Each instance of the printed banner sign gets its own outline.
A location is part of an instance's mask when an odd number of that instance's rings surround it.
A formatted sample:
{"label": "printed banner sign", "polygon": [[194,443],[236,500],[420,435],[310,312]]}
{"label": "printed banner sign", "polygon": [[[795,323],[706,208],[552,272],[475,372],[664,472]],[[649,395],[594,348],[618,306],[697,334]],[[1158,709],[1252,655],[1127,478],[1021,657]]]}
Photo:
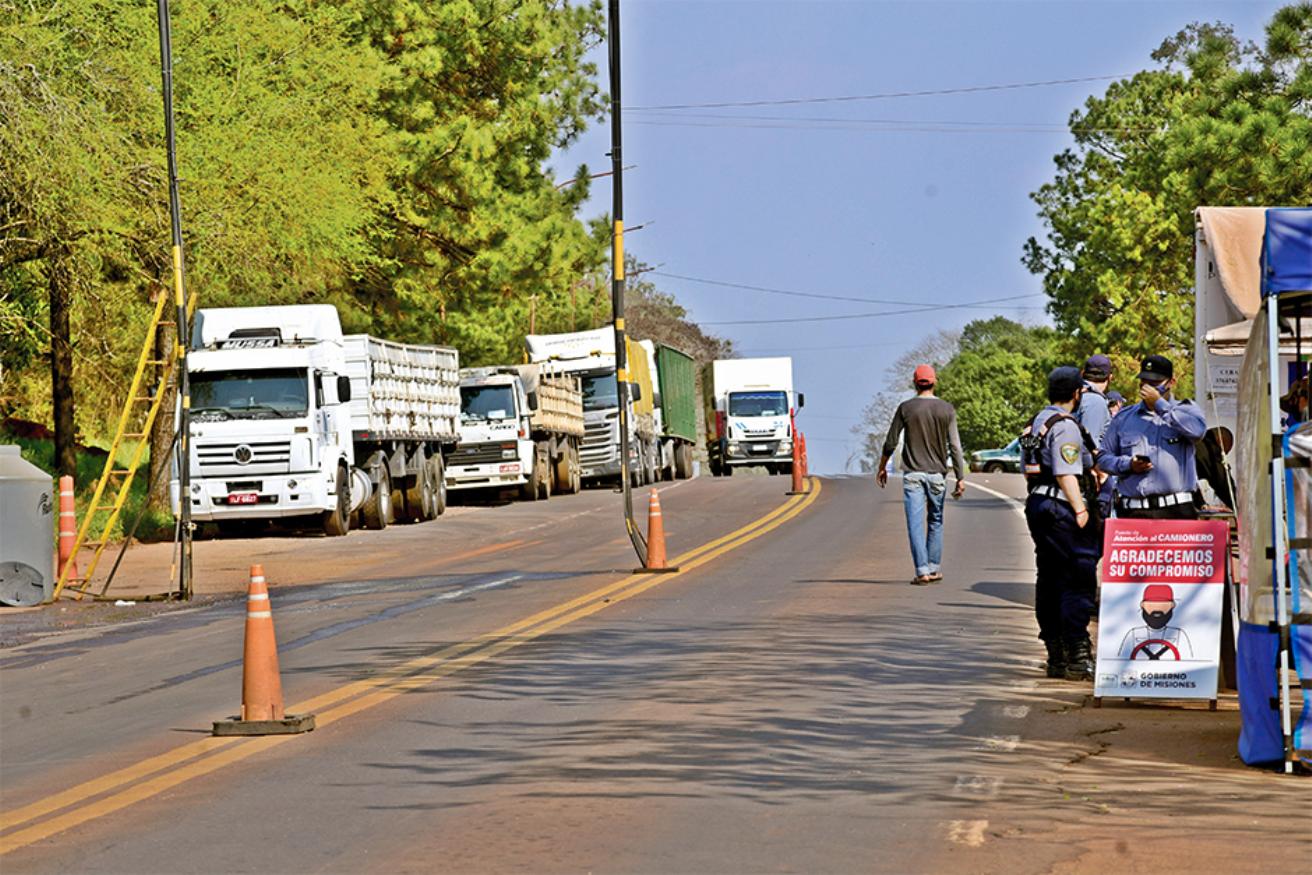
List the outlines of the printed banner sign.
{"label": "printed banner sign", "polygon": [[1224,521],[1185,521],[1108,519],[1105,533],[1094,696],[1142,698],[1215,698],[1218,679],[1225,571],[1229,553],[1227,525]]}

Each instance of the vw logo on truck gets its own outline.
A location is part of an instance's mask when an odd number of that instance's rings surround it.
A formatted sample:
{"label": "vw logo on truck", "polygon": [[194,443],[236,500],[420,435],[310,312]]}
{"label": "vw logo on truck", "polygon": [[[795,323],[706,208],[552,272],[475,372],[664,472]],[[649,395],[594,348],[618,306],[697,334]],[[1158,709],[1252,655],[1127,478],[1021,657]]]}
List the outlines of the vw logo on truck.
{"label": "vw logo on truck", "polygon": [[253,450],[248,444],[241,444],[236,447],[233,454],[235,462],[239,465],[247,465],[253,460]]}

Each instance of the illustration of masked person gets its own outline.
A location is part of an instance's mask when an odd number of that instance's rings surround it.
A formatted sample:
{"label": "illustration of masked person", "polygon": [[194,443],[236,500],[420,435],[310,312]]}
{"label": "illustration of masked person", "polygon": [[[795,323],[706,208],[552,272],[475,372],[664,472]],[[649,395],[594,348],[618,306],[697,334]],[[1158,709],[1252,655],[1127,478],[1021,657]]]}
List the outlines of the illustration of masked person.
{"label": "illustration of masked person", "polygon": [[1145,625],[1131,628],[1124,637],[1118,650],[1118,658],[1137,660],[1175,660],[1190,659],[1194,657],[1192,645],[1185,631],[1181,627],[1169,625],[1176,605],[1172,588],[1166,584],[1151,584],[1145,587],[1140,605]]}

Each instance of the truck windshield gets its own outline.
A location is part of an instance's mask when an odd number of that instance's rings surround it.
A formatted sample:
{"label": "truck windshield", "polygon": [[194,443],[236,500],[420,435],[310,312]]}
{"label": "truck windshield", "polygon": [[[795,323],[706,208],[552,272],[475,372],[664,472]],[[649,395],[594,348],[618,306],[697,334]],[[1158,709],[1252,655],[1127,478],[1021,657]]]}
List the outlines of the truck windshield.
{"label": "truck windshield", "polygon": [[303,416],[308,412],[309,384],[307,370],[287,368],[263,370],[216,372],[195,372],[190,375],[192,413],[201,419],[268,418],[286,418]]}
{"label": "truck windshield", "polygon": [[783,391],[761,391],[757,392],[729,392],[729,416],[780,416],[788,413],[787,393]]}
{"label": "truck windshield", "polygon": [[461,421],[471,421],[500,420],[513,418],[515,414],[515,406],[513,388],[508,385],[494,385],[490,386],[462,386],[460,390],[461,394]]}
{"label": "truck windshield", "polygon": [[618,407],[618,393],[616,377],[614,373],[600,375],[584,376],[582,380],[582,388],[583,410],[590,411]]}

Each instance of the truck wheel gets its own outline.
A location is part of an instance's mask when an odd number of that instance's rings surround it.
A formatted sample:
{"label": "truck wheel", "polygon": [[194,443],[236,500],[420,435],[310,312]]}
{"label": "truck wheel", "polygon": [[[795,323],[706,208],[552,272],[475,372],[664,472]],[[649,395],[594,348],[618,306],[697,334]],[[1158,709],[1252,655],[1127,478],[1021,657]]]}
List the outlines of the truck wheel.
{"label": "truck wheel", "polygon": [[442,515],[447,508],[448,495],[445,478],[444,461],[440,455],[429,460],[429,467],[435,484],[433,509],[434,517]]}
{"label": "truck wheel", "polygon": [[527,482],[519,487],[519,496],[522,501],[537,501],[541,496],[540,482],[545,478],[543,455],[539,448],[535,448],[532,469],[527,478]]}
{"label": "truck wheel", "polygon": [[571,487],[570,492],[573,494],[579,494],[582,490],[581,460],[578,445],[571,445],[570,449],[571,469]]}
{"label": "truck wheel", "polygon": [[984,473],[997,474],[1006,472],[1006,467],[1004,463],[995,461],[987,463],[983,466]]}
{"label": "truck wheel", "polygon": [[733,466],[726,464],[722,464],[721,468],[722,476],[727,477],[732,476],[733,472]]}
{"label": "truck wheel", "polygon": [[556,493],[563,494],[571,492],[573,466],[570,449],[567,445],[553,464],[552,469],[553,488]]}
{"label": "truck wheel", "polygon": [[362,506],[362,512],[366,528],[377,530],[385,529],[392,520],[392,493],[390,476],[386,469],[382,467],[376,478],[371,477],[374,487],[371,493]]}
{"label": "truck wheel", "polygon": [[538,447],[536,469],[540,473],[538,479],[538,497],[543,500],[549,499],[552,493],[553,478],[550,458],[546,447],[543,445]]}
{"label": "truck wheel", "polygon": [[414,485],[404,489],[404,513],[405,521],[411,523],[419,523],[434,517],[431,511],[434,499],[432,480],[427,462],[425,462],[418,473],[414,477]]}
{"label": "truck wheel", "polygon": [[350,479],[345,468],[339,466],[336,478],[336,506],[333,510],[324,512],[322,520],[322,526],[326,536],[335,537],[346,535],[350,527]]}
{"label": "truck wheel", "polygon": [[675,478],[680,480],[689,479],[692,475],[692,447],[687,444],[680,444],[675,447],[674,470]]}

